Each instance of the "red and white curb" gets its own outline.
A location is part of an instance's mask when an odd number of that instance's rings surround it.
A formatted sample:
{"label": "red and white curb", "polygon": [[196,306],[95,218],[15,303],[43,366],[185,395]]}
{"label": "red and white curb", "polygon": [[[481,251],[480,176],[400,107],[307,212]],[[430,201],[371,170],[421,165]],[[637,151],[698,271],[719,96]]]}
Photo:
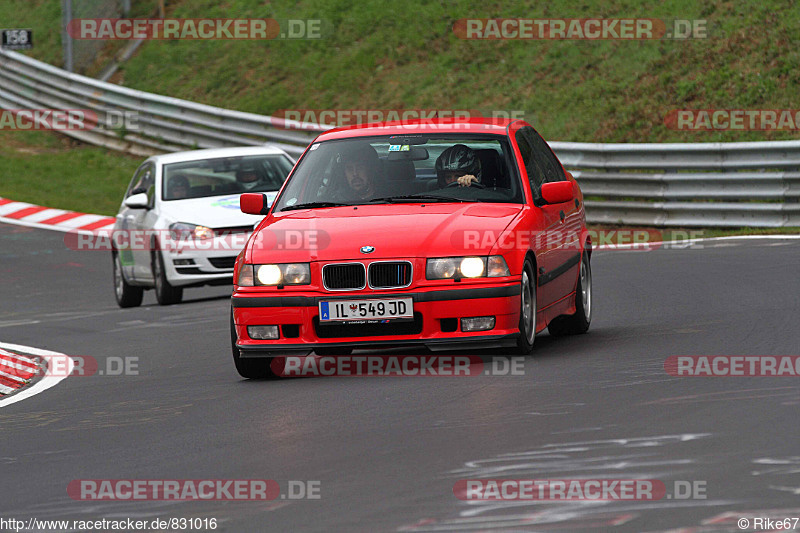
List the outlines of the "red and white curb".
{"label": "red and white curb", "polygon": [[83,233],[95,233],[102,230],[111,230],[115,222],[115,217],[111,217],[50,208],[24,202],[19,202],[0,197],[0,222],[65,232],[76,231]]}
{"label": "red and white curb", "polygon": [[[61,353],[25,346],[7,343],[0,343],[0,407],[4,407],[35,395],[54,386],[67,377],[74,370],[74,361],[70,358]],[[38,356],[45,360],[53,356],[58,356],[60,361],[65,361],[66,365],[63,370],[54,375],[46,371],[42,378],[30,384],[31,380],[40,370],[39,363],[29,356]]]}
{"label": "red and white curb", "polygon": [[26,385],[36,374],[39,368],[36,362],[29,358],[0,349],[0,395],[6,395]]}

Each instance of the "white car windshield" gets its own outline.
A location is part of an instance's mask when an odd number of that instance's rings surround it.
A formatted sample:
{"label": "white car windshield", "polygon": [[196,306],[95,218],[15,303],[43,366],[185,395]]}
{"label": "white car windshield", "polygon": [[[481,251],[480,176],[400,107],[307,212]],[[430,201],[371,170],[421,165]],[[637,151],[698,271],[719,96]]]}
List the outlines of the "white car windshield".
{"label": "white car windshield", "polygon": [[283,184],[293,165],[291,161],[283,155],[262,155],[218,158],[168,164],[164,166],[164,178],[162,182],[162,198],[166,201],[189,199],[248,192],[258,192],[277,191]]}

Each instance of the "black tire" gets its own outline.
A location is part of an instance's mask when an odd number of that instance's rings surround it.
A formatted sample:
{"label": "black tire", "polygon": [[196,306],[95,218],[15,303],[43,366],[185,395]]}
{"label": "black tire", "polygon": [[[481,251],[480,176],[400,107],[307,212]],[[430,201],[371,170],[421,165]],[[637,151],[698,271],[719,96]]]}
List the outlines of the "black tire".
{"label": "black tire", "polygon": [[353,348],[341,347],[314,347],[314,353],[319,356],[344,356],[349,355],[353,352]]}
{"label": "black tire", "polygon": [[232,353],[235,366],[238,373],[243,377],[249,379],[274,379],[278,377],[273,371],[271,365],[272,359],[257,358],[251,359],[241,358],[239,350],[236,345],[237,341],[232,309],[231,308],[230,321],[231,341]]}
{"label": "black tire", "polygon": [[115,293],[115,297],[119,307],[124,308],[136,307],[141,305],[144,291],[142,287],[132,286],[125,280],[119,255],[117,251],[112,251],[113,272],[113,276]]}
{"label": "black tire", "polygon": [[532,351],[536,333],[536,316],[537,312],[536,293],[536,279],[533,273],[534,272],[533,265],[530,259],[526,258],[523,269],[521,284],[520,322],[519,323],[520,334],[517,341],[517,352],[524,355],[528,355]]}
{"label": "black tire", "polygon": [[162,254],[154,250],[152,257],[152,271],[154,279],[154,286],[157,300],[160,305],[169,305],[181,303],[183,295],[183,289],[171,286],[166,277]]}
{"label": "black tire", "polygon": [[588,252],[584,251],[581,261],[581,266],[576,287],[576,312],[572,315],[566,315],[557,317],[549,324],[548,329],[551,336],[561,336],[587,333],[591,322],[592,310],[592,281],[590,260]]}

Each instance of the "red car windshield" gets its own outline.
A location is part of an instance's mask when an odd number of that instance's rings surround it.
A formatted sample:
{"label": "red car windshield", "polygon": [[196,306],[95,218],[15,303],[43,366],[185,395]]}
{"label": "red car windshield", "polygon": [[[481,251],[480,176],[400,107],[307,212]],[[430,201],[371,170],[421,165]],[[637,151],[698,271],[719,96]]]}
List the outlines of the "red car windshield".
{"label": "red car windshield", "polygon": [[299,163],[288,184],[276,202],[275,212],[306,207],[323,207],[335,205],[357,205],[373,203],[428,202],[482,202],[523,203],[523,193],[508,142],[504,136],[460,134],[409,138],[405,140],[416,144],[401,144],[404,139],[396,137],[373,137],[321,142],[311,146]]}

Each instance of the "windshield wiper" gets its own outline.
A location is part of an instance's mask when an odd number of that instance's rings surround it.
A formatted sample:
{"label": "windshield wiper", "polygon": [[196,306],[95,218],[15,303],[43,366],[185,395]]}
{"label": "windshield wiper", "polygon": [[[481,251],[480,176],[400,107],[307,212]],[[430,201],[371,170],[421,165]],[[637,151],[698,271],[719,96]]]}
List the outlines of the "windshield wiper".
{"label": "windshield wiper", "polygon": [[354,204],[334,202],[330,202],[326,201],[324,202],[311,202],[292,205],[281,208],[280,211],[296,210],[303,209],[315,208],[330,207],[349,206]]}
{"label": "windshield wiper", "polygon": [[456,198],[421,194],[414,194],[410,195],[401,195],[370,199],[370,203],[377,203],[384,202],[391,203],[427,201],[438,202],[474,202],[478,200]]}

